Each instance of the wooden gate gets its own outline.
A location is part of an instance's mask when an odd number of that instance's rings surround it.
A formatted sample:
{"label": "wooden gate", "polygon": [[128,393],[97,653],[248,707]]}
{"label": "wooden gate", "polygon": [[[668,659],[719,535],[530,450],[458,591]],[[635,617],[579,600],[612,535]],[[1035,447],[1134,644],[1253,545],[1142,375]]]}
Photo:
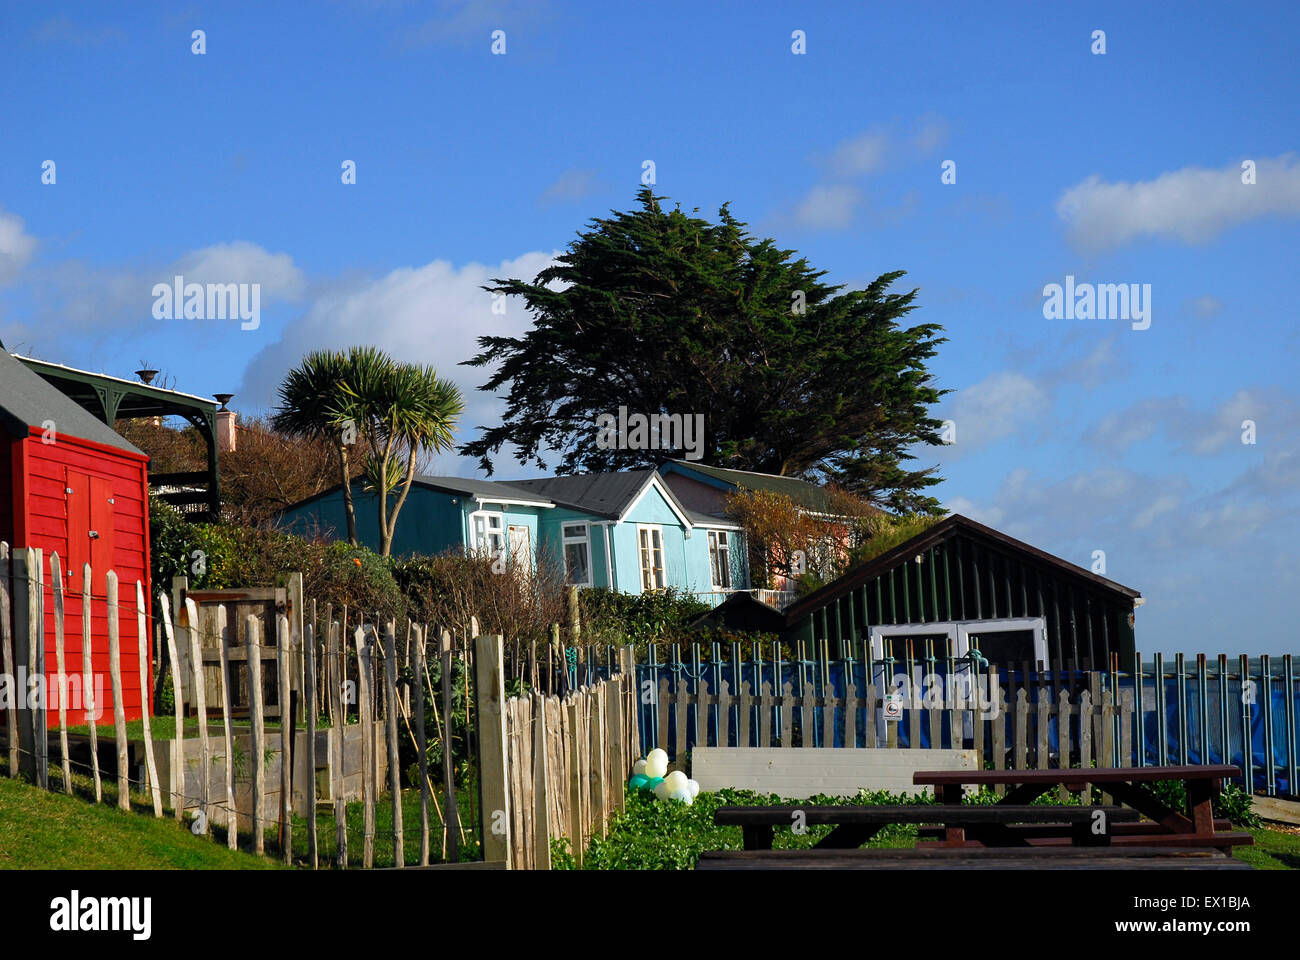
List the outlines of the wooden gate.
{"label": "wooden gate", "polygon": [[[253,615],[260,621],[262,694],[265,717],[280,717],[279,668],[276,625],[278,616],[287,614],[290,606],[287,588],[250,588],[215,590],[187,590],[182,579],[179,584],[174,584],[177,610],[183,612],[185,599],[194,600],[198,613],[198,625],[206,702],[210,705],[221,703],[220,667],[220,639],[217,622],[217,606],[225,605],[230,639],[228,680],[232,694],[232,709],[236,715],[246,716],[249,708],[249,672],[247,650],[247,617]],[[188,644],[178,652],[182,660],[187,660]],[[186,703],[193,703],[192,691],[186,689]]]}

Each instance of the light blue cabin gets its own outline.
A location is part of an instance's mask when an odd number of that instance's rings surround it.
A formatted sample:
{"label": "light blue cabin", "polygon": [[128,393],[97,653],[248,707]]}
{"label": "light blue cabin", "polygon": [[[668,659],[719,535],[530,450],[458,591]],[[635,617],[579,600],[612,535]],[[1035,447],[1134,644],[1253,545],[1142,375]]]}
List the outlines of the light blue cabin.
{"label": "light blue cabin", "polygon": [[[453,548],[505,557],[507,563],[560,564],[569,583],[637,593],[673,587],[716,603],[733,591],[749,589],[748,558],[741,529],[731,521],[686,509],[654,469],[505,482],[429,476],[416,477],[397,523],[392,555],[437,554]],[[281,516],[287,528],[300,535],[343,539],[347,531],[341,486],[288,508]],[[353,492],[359,540],[374,550],[379,544],[376,500],[354,481]]]}

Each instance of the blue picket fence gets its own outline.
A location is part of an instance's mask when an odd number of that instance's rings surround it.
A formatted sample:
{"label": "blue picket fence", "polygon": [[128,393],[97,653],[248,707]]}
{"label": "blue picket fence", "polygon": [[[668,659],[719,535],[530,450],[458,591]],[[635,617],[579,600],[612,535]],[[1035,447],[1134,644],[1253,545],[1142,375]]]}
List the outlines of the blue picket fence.
{"label": "blue picket fence", "polygon": [[[1240,781],[1267,795],[1297,794],[1300,693],[1292,657],[1156,657],[1147,663],[1138,655],[1129,669],[1092,673],[1024,667],[999,671],[997,679],[1004,705],[1014,703],[1015,691],[1025,689],[1032,706],[1041,694],[1054,704],[1063,688],[1075,695],[1090,687],[1094,703],[1109,702],[1115,709],[1112,766],[1233,763],[1244,771]],[[914,689],[927,703],[949,703],[954,691],[987,690],[989,668],[978,659],[921,657],[895,660],[782,660],[777,651],[765,659],[755,646],[745,658],[738,643],[725,650],[715,644],[710,649],[670,647],[663,661],[655,644],[636,668],[641,704],[640,725],[642,752],[666,741],[672,755],[679,741],[676,709],[660,710],[661,691],[674,703],[679,693],[717,695],[724,681],[734,698],[744,683],[750,692],[790,692],[794,697],[843,698],[850,682],[860,698],[869,684],[879,698],[888,690],[904,693],[905,708],[895,734],[897,747],[912,747],[911,694]],[[783,725],[792,727],[795,742],[838,747],[845,746],[844,706],[818,707],[808,730],[804,732],[797,707],[792,722],[783,717],[781,703],[766,704],[767,746],[778,746]],[[684,714],[685,746],[718,746],[721,725],[718,706],[692,702]],[[963,722],[946,710],[937,713],[934,746],[972,748],[971,713]],[[739,704],[729,706],[727,746],[740,746]],[[856,710],[854,745],[868,745],[865,711]],[[1005,743],[1012,743],[1012,710],[1004,709],[991,723],[1004,723]],[[1055,758],[1059,744],[1058,718],[1050,717],[1047,743]],[[749,746],[758,746],[758,706],[753,706],[748,728]],[[931,747],[930,723],[919,724],[920,747]],[[584,670],[591,679],[607,673],[590,657]],[[1072,717],[1067,743],[1079,743],[1078,717]],[[1031,743],[1037,739],[1036,710],[1030,709]],[[983,736],[985,759],[991,759],[993,736]],[[876,723],[877,746],[884,746],[884,722]],[[831,724],[824,723],[826,709],[836,710]]]}

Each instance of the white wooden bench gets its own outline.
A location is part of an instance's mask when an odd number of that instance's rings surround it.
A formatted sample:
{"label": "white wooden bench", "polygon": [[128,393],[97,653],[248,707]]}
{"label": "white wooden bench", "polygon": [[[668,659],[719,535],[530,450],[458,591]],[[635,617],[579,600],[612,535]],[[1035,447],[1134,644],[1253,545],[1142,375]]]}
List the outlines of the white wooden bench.
{"label": "white wooden bench", "polygon": [[691,751],[691,775],[705,792],[726,788],[750,790],[792,799],[803,799],[814,795],[855,796],[859,789],[884,790],[897,794],[915,795],[928,788],[914,785],[913,774],[918,771],[941,769],[945,770],[980,769],[975,750],[871,748],[801,748],[697,747]]}

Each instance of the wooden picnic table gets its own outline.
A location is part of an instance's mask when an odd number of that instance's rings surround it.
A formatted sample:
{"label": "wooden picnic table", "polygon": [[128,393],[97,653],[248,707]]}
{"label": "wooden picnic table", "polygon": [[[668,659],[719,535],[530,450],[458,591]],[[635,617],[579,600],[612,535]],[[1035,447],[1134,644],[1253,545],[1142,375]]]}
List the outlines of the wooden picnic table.
{"label": "wooden picnic table", "polygon": [[[1071,791],[1079,791],[1087,784],[1100,785],[1113,799],[1152,820],[1151,824],[1138,824],[1112,839],[1115,845],[1226,847],[1254,843],[1249,833],[1217,830],[1211,804],[1225,779],[1241,775],[1235,765],[1198,765],[1076,769],[919,771],[913,775],[914,785],[935,787],[936,798],[945,805],[961,805],[963,787],[1004,785],[1011,788],[993,810],[1005,804],[1014,808],[1030,803],[1045,793],[1062,786]],[[1185,785],[1188,810],[1184,813],[1171,809],[1144,785],[1167,780],[1181,780]],[[1029,843],[1058,844],[1069,841],[1059,836],[1038,836],[1019,830]],[[944,842],[950,844],[957,841],[950,831]],[[974,837],[967,842],[979,844]]]}
{"label": "wooden picnic table", "polygon": [[1227,855],[1220,849],[1174,849],[1163,847],[1131,847],[1122,849],[1057,847],[993,848],[931,846],[909,850],[875,848],[816,850],[804,849],[721,851],[703,852],[697,864],[697,870],[836,869],[905,870],[928,869],[1139,870],[1250,870],[1249,864]]}
{"label": "wooden picnic table", "polygon": [[1030,846],[1026,841],[1007,831],[1010,824],[1051,825],[1052,835],[1063,835],[1075,846],[1109,846],[1113,823],[1138,821],[1141,813],[1125,807],[1059,807],[1040,805],[969,805],[913,804],[907,805],[765,806],[724,806],[715,810],[714,823],[723,826],[741,826],[745,850],[772,850],[775,827],[834,825],[834,829],[813,846],[814,850],[857,849],[890,824],[940,824],[952,843],[962,843],[969,837],[979,839],[984,846]]}

